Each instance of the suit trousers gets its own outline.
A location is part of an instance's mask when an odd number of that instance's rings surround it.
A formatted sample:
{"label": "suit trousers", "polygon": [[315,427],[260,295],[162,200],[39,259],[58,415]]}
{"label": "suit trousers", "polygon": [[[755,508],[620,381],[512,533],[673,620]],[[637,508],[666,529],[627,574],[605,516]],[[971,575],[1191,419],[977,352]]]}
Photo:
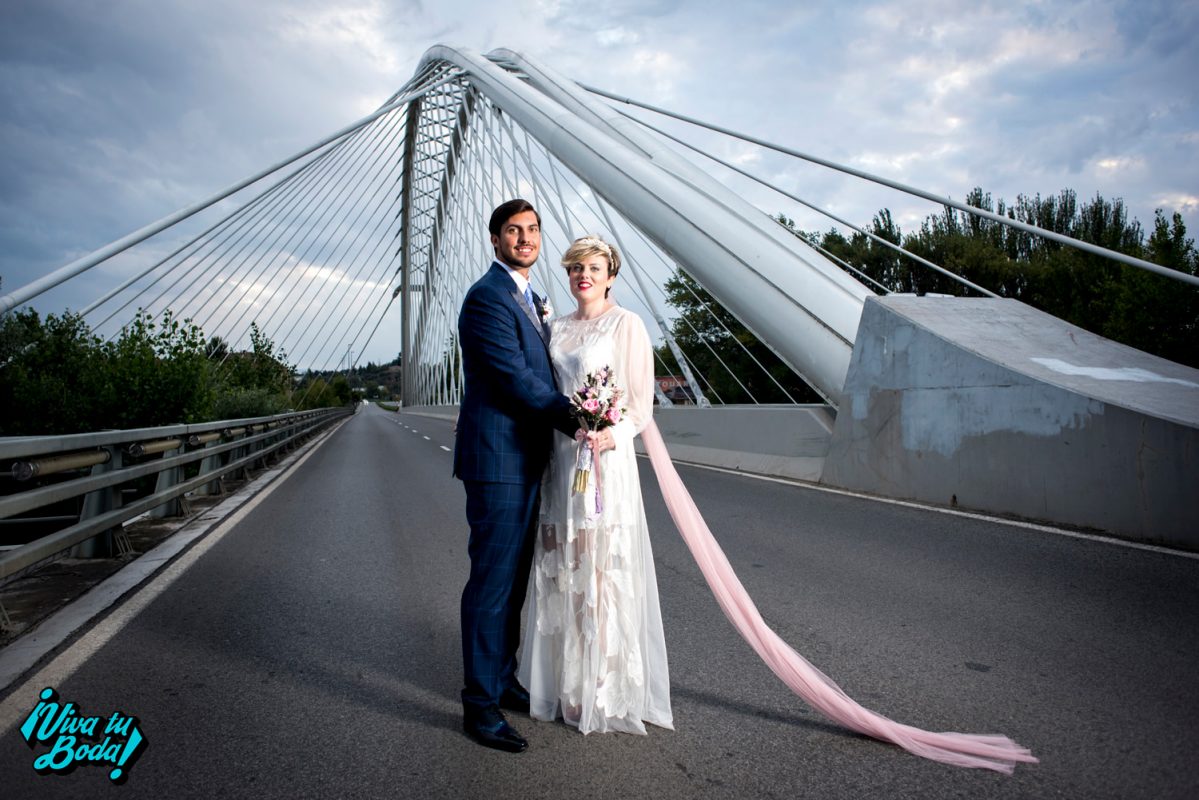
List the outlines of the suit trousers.
{"label": "suit trousers", "polygon": [[516,652],[519,645],[521,616],[531,564],[539,505],[540,483],[518,484],[465,481],[467,519],[470,527],[469,554],[471,564],[470,575],[462,596],[461,607],[462,640],[465,678],[462,699],[467,711],[496,704],[504,691],[515,684]]}

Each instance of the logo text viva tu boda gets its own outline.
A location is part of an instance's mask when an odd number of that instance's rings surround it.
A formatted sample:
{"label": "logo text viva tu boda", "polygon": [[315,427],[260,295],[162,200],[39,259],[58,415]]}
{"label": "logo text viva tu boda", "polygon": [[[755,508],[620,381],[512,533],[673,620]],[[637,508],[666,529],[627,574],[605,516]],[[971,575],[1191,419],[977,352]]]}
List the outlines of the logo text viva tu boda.
{"label": "logo text viva tu boda", "polygon": [[108,778],[119,785],[127,780],[130,769],[147,744],[137,718],[117,712],[107,718],[83,715],[73,702],[60,703],[58,693],[52,688],[46,688],[40,694],[40,700],[20,728],[22,736],[31,749],[39,744],[50,745],[50,750],[34,759],[33,768],[39,774],[68,774],[81,765],[111,767]]}

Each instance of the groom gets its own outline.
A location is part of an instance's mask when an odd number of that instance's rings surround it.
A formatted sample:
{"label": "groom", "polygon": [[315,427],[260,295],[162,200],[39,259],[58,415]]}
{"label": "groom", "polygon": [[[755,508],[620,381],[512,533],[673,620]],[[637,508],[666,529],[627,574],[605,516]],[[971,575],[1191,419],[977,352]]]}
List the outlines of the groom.
{"label": "groom", "polygon": [[540,251],[540,217],[529,202],[516,198],[497,207],[490,218],[489,231],[495,257],[486,274],[468,290],[457,322],[465,382],[456,435],[453,473],[465,483],[471,569],[460,605],[466,687],[462,691],[465,731],[481,745],[521,753],[528,744],[507,722],[501,709],[528,712],[529,693],[515,681],[516,651],[520,637],[520,615],[530,570],[542,472],[550,455],[554,427],[571,436],[577,428],[567,398],[557,391],[548,350],[549,330],[543,319],[544,304],[529,288],[529,271]]}

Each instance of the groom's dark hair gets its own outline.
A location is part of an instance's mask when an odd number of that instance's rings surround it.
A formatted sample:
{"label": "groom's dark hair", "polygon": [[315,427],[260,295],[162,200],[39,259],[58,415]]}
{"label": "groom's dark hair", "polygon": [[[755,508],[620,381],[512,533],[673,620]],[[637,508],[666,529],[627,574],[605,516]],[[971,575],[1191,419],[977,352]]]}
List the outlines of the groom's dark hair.
{"label": "groom's dark hair", "polygon": [[540,215],[529,201],[517,198],[503,203],[494,210],[489,221],[489,233],[494,236],[500,236],[504,224],[512,217],[526,211],[532,211],[537,218],[538,227],[541,223]]}

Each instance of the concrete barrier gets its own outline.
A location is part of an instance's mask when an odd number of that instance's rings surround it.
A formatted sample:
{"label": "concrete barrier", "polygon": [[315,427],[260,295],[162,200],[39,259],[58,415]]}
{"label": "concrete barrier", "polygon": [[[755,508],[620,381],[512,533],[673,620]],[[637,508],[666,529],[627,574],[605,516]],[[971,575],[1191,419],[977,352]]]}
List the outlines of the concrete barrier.
{"label": "concrete barrier", "polygon": [[1199,371],[1114,343],[1012,300],[891,296],[867,301],[821,482],[872,493],[1102,530],[1143,541],[1199,550]]}

